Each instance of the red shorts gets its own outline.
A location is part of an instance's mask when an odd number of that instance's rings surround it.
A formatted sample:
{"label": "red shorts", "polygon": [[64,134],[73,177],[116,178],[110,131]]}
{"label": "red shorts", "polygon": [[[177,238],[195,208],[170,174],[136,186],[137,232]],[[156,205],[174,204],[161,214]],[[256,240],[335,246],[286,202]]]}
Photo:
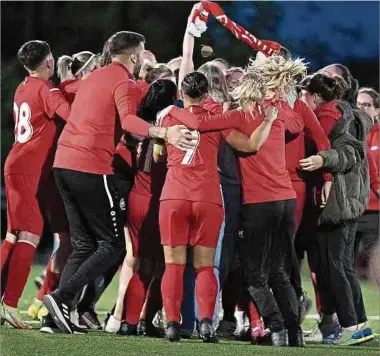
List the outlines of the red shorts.
{"label": "red shorts", "polygon": [[130,233],[133,251],[133,255],[135,258],[150,257],[154,257],[163,250],[160,243],[160,234],[158,222],[159,208],[159,201],[148,196],[138,194],[131,190],[128,201],[127,220],[127,225]]}
{"label": "red shorts", "polygon": [[220,230],[224,215],[223,207],[216,204],[205,202],[195,202],[183,200],[166,200],[161,201],[159,218],[161,237],[161,244],[173,247],[186,245],[216,248]]}
{"label": "red shorts", "polygon": [[5,181],[7,205],[7,231],[11,233],[22,231],[30,232],[38,236],[42,235],[44,224],[44,216],[48,220],[52,233],[68,232],[68,224],[63,204],[60,196],[55,184],[52,173],[48,180],[43,180],[38,176],[10,175],[5,176]]}

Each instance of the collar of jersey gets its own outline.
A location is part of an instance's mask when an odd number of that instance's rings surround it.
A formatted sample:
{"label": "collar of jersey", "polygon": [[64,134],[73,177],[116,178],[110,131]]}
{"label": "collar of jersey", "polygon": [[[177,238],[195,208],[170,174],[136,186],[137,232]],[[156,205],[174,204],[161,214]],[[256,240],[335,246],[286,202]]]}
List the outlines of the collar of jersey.
{"label": "collar of jersey", "polygon": [[127,73],[130,79],[134,80],[135,79],[133,74],[130,73],[130,72],[122,63],[118,62],[112,62],[111,65],[116,65],[122,67]]}

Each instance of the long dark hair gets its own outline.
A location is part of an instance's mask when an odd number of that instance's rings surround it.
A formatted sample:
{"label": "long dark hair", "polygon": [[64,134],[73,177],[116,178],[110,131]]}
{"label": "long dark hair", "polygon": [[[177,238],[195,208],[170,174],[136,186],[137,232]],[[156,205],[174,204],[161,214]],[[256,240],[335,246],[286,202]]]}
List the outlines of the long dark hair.
{"label": "long dark hair", "polygon": [[347,89],[347,83],[341,77],[337,76],[331,78],[322,74],[318,73],[308,78],[304,85],[304,87],[309,93],[314,94],[318,94],[324,101],[328,102],[334,100],[342,99],[344,94]]}
{"label": "long dark hair", "polygon": [[156,120],[156,116],[158,112],[171,105],[173,105],[177,97],[177,87],[171,80],[163,79],[159,79],[150,85],[148,92],[142,100],[137,115],[148,122],[153,122]]}

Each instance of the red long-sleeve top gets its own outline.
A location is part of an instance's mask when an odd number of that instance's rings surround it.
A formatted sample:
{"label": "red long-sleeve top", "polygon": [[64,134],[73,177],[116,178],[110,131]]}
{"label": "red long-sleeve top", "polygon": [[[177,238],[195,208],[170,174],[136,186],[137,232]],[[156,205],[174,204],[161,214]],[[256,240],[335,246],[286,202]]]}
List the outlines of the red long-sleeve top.
{"label": "red long-sleeve top", "polygon": [[132,75],[122,63],[113,62],[113,63],[94,72],[80,85],[74,101],[68,121],[60,137],[54,164],[54,167],[70,169],[78,171],[96,174],[112,174],[113,172],[111,164],[116,145],[119,141],[123,130],[141,136],[147,136],[151,125],[136,116],[138,91]]}
{"label": "red long-sleeve top", "polygon": [[368,155],[367,154],[368,159],[370,176],[370,197],[369,202],[367,206],[367,210],[372,211],[379,211],[379,199],[377,193],[379,189],[379,180],[380,176],[379,173],[380,151],[380,125],[374,125],[370,131],[367,137]]}
{"label": "red long-sleeve top", "polygon": [[[318,151],[330,150],[331,146],[328,137],[311,108],[301,100],[297,99],[293,109],[299,116],[302,120],[304,124],[303,132],[287,141],[285,148],[287,168],[292,182],[304,180],[299,173],[299,161],[305,157],[305,135],[313,141],[315,142]],[[333,177],[329,174],[325,174],[325,180],[331,181]]]}

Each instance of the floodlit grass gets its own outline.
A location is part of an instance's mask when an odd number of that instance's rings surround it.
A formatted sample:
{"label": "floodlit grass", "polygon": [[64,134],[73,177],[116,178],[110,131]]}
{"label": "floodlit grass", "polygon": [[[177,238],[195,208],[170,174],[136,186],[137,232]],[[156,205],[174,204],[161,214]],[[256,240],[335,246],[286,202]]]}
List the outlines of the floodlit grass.
{"label": "floodlit grass", "polygon": [[[208,345],[198,341],[183,340],[179,343],[173,344],[157,339],[130,337],[122,337],[114,335],[110,335],[100,332],[92,332],[86,335],[51,335],[43,334],[36,330],[29,331],[15,330],[3,325],[0,329],[1,337],[0,356],[77,356],[101,356],[142,355],[193,356],[198,355],[213,356],[232,355],[236,356],[255,355],[272,356],[272,355],[291,356],[306,355],[310,356],[329,355],[344,356],[379,355],[380,351],[379,344],[379,339],[359,346],[343,347],[329,347],[313,344],[304,349],[285,348],[277,349],[270,347],[263,347],[253,346],[246,342],[228,341],[222,341],[217,345]],[[379,316],[379,291],[368,282],[362,282],[363,292],[368,315]],[[34,266],[26,288],[20,302],[20,310],[26,310],[33,298],[36,292],[33,280],[36,275],[42,271],[42,266]],[[116,299],[117,287],[117,277],[102,297],[97,306],[99,311],[109,311]],[[310,296],[314,295],[311,283],[305,270],[304,275],[304,287]],[[303,327],[309,329],[314,325],[315,321],[307,319]],[[375,331],[379,332],[379,322],[370,322]],[[312,314],[316,313],[313,308]]]}

